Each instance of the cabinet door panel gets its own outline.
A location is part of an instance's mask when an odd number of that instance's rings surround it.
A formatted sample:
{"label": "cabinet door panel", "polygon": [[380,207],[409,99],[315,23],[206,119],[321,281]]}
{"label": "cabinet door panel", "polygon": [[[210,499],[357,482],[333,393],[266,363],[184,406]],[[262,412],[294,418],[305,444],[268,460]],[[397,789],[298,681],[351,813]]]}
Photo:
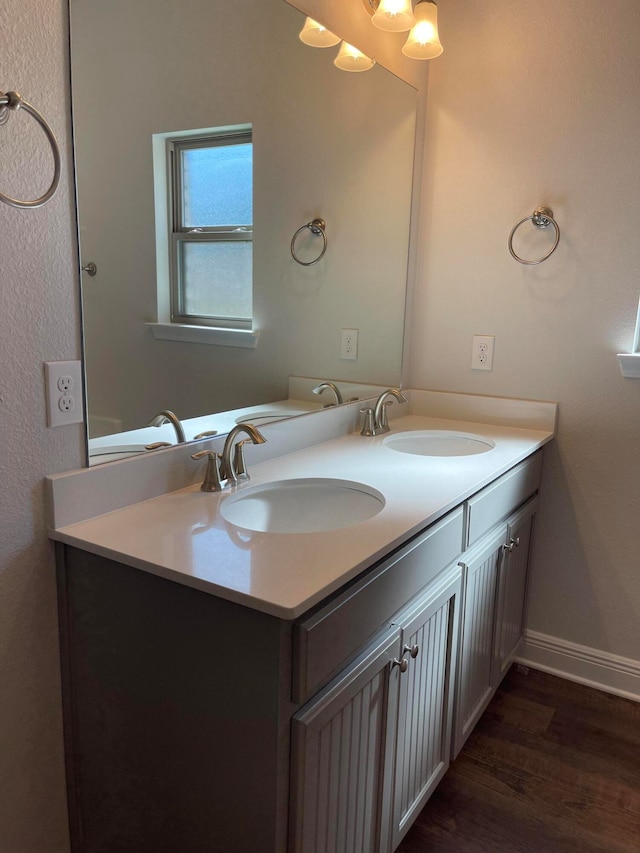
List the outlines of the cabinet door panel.
{"label": "cabinet door panel", "polygon": [[494,633],[498,572],[507,525],[501,527],[482,544],[466,556],[466,584],[459,677],[457,692],[454,755],[457,755],[492,695],[492,675],[494,651]]}
{"label": "cabinet door panel", "polygon": [[510,520],[507,535],[507,544],[509,548],[500,568],[500,575],[495,653],[494,688],[500,684],[519,648],[525,629],[525,602],[528,570],[537,502],[537,498],[530,502]]}
{"label": "cabinet door panel", "polygon": [[398,669],[391,671],[390,663],[399,651],[400,628],[392,628],[351,667],[298,713],[293,720],[293,812],[291,849],[297,853],[374,853],[379,845],[380,801],[389,731],[395,726],[395,718],[387,712],[397,704]]}
{"label": "cabinet door panel", "polygon": [[401,675],[397,731],[393,835],[391,849],[395,849],[419,812],[448,768],[450,756],[452,708],[452,680],[449,663],[456,655],[458,631],[458,610],[461,586],[461,571],[457,566],[447,584],[423,599],[421,607],[403,627],[403,645],[418,651],[414,659],[406,651],[407,671]]}

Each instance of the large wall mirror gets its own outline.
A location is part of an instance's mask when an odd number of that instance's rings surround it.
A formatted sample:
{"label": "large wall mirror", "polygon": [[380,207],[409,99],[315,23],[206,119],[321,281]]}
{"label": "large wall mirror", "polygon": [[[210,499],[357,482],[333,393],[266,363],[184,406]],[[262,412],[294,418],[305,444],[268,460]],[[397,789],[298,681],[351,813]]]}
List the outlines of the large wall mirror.
{"label": "large wall mirror", "polygon": [[[72,89],[81,265],[96,264],[97,274],[81,273],[90,446],[144,427],[156,413],[167,409],[206,428],[202,417],[291,399],[290,377],[354,385],[398,385],[401,378],[417,91],[378,65],[366,73],[344,73],[332,64],[338,48],[312,49],[298,39],[305,15],[283,0],[70,0]],[[253,327],[258,339],[255,348],[206,342],[155,338],[153,324],[168,318],[168,299],[158,247],[158,212],[164,203],[154,173],[154,138],[197,129],[248,126],[253,133]],[[309,267],[295,262],[289,249],[293,232],[317,216],[325,220],[328,249],[321,261]],[[358,329],[357,359],[343,358],[342,329]],[[317,249],[317,234],[303,232],[300,253]]]}

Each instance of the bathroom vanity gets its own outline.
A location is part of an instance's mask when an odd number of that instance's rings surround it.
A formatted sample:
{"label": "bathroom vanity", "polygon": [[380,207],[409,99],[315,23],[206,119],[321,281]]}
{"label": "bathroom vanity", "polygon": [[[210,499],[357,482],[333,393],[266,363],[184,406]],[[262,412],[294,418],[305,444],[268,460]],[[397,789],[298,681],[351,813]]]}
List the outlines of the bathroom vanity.
{"label": "bathroom vanity", "polygon": [[[356,432],[252,466],[252,480],[230,494],[204,494],[194,485],[101,515],[58,527],[51,535],[57,542],[67,764],[73,851],[120,851],[260,853],[394,850],[468,736],[515,656],[523,636],[527,574],[542,466],[542,448],[554,431],[409,416],[392,422],[392,436],[456,429],[490,443],[490,453],[440,458],[393,450],[388,438],[363,439]],[[224,502],[275,481],[327,479],[327,472],[344,482],[363,485],[383,497],[382,508],[369,519],[338,529],[289,533],[244,529],[224,520]]]}

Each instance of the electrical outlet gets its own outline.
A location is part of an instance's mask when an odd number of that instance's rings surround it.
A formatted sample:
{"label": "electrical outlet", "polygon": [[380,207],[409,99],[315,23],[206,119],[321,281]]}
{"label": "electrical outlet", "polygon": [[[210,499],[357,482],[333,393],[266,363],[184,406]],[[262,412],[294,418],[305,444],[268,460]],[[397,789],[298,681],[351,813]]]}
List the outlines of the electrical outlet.
{"label": "electrical outlet", "polygon": [[475,370],[484,370],[491,371],[493,367],[493,359],[495,338],[492,336],[481,336],[475,335],[473,338],[471,367]]}
{"label": "electrical outlet", "polygon": [[47,422],[49,427],[58,426],[83,422],[82,380],[81,361],[60,361],[58,362],[45,362],[45,382],[47,402]]}
{"label": "electrical outlet", "polygon": [[355,360],[357,359],[358,338],[358,329],[341,329],[341,340],[340,359]]}

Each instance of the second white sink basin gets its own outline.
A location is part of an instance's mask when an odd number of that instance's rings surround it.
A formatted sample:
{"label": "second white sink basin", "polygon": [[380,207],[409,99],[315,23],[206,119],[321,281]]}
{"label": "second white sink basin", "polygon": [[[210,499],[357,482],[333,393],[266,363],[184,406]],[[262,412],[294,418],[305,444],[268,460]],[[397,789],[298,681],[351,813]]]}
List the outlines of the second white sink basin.
{"label": "second white sink basin", "polygon": [[222,504],[220,512],[225,520],[239,527],[260,532],[281,533],[308,533],[325,531],[348,527],[373,517],[383,509],[385,502],[383,495],[375,489],[360,483],[344,480],[320,478],[310,478],[278,481],[252,487],[227,498]]}
{"label": "second white sink basin", "polygon": [[452,457],[473,455],[490,451],[495,447],[495,443],[488,439],[472,434],[450,431],[425,430],[393,434],[386,437],[383,442],[387,448],[400,452],[415,455],[441,457]]}

